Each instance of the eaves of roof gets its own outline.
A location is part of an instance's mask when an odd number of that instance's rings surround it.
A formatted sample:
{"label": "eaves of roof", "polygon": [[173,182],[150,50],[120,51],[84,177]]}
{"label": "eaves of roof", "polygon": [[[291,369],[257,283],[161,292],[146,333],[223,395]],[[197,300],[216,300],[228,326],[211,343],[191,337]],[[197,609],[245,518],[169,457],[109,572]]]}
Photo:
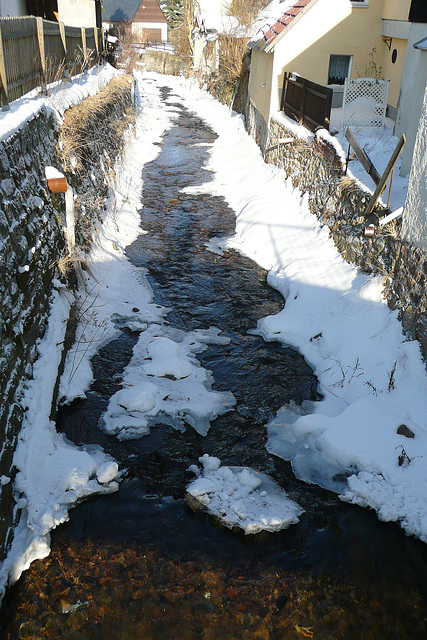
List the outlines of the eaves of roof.
{"label": "eaves of roof", "polygon": [[273,50],[276,45],[284,36],[303,16],[318,0],[297,0],[291,7],[287,9],[277,21],[273,24],[261,29],[262,35],[255,41],[249,42],[249,48],[258,49],[264,52],[268,53]]}

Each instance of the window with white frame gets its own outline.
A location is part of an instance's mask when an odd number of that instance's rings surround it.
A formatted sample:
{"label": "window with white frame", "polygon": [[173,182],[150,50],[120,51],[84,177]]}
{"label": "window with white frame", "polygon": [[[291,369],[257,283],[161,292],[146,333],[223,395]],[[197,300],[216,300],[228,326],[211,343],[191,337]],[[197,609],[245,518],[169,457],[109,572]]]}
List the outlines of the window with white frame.
{"label": "window with white frame", "polygon": [[351,64],[352,56],[346,55],[330,55],[329,67],[328,74],[328,85],[334,84],[337,85],[343,85],[346,79],[350,77]]}

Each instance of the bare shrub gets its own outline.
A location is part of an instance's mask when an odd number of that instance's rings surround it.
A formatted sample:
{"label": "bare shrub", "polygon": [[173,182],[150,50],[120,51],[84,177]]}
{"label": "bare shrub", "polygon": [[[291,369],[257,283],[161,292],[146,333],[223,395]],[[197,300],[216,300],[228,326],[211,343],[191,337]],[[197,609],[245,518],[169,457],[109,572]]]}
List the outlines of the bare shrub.
{"label": "bare shrub", "polygon": [[121,44],[120,53],[118,57],[117,64],[118,67],[127,73],[131,73],[136,66],[141,57],[137,50],[135,43],[141,39],[131,33],[130,29],[127,29],[121,39]]}
{"label": "bare shrub", "polygon": [[196,14],[200,9],[197,0],[184,0],[183,6],[182,19],[178,27],[174,31],[174,35],[173,39],[175,48],[175,54],[187,74],[189,74],[193,63],[193,55],[194,51],[193,38],[193,32]]}
{"label": "bare shrub", "polygon": [[227,10],[227,15],[236,17],[240,25],[245,26],[249,26],[253,23],[260,11],[266,7],[269,4],[270,0],[230,0]]}

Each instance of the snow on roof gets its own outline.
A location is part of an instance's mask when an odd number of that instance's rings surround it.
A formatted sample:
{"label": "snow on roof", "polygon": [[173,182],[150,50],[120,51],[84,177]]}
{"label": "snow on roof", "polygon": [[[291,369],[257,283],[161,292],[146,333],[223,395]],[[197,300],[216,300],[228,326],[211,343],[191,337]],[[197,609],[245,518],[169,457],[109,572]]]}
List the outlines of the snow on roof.
{"label": "snow on roof", "polygon": [[268,6],[265,11],[261,13],[256,23],[258,27],[258,31],[249,46],[252,48],[257,48],[263,51],[273,45],[279,35],[292,25],[293,21],[307,8],[318,0],[273,0]]}

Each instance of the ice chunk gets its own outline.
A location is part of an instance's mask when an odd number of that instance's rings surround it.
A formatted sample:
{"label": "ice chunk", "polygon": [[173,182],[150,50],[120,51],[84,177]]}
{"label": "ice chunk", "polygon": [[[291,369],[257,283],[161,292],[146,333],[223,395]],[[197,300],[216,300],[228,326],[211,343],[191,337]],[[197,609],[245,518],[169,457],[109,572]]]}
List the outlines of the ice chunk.
{"label": "ice chunk", "polygon": [[199,459],[203,466],[202,474],[190,484],[187,490],[187,502],[194,508],[202,508],[214,516],[227,527],[232,528],[236,526],[244,530],[246,534],[254,534],[264,530],[272,532],[287,528],[298,521],[303,509],[296,503],[288,498],[286,492],[274,481],[267,475],[247,467],[234,467],[222,466],[219,459],[206,454]]}
{"label": "ice chunk", "polygon": [[205,331],[198,330],[187,334],[174,328],[153,324],[140,334],[138,342],[135,346],[132,359],[124,373],[123,388],[113,395],[103,419],[104,429],[122,440],[140,437],[149,433],[150,426],[160,422],[170,424],[181,431],[186,423],[191,426],[201,435],[206,435],[210,427],[210,421],[229,410],[236,403],[232,393],[212,391],[210,387],[210,373],[201,367],[194,354],[204,350],[208,342],[221,343],[229,340],[219,335],[219,330],[212,327]]}
{"label": "ice chunk", "polygon": [[121,390],[115,394],[115,400],[118,406],[125,409],[129,412],[147,412],[154,408],[156,404],[158,394],[158,390],[156,386],[148,381],[135,387],[126,388]]}

